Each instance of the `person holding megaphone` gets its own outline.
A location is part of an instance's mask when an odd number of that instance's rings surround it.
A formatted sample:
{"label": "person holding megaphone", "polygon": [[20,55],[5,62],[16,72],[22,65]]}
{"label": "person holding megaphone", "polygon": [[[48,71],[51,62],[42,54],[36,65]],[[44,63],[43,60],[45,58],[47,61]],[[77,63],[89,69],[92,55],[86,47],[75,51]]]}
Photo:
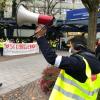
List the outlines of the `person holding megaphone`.
{"label": "person holding megaphone", "polygon": [[[35,14],[26,10],[23,6],[20,6],[18,10],[17,17],[17,22],[20,26],[21,25],[25,23],[33,23],[39,26],[35,29],[35,35],[37,39],[37,42],[41,51],[47,62],[61,69],[61,71],[57,79],[53,89],[50,96],[49,100],[96,100],[99,88],[100,88],[100,61],[98,61],[94,54],[87,48],[87,43],[85,38],[84,35],[76,36],[71,39],[70,40],[71,47],[73,51],[73,53],[70,57],[66,56],[57,55],[55,51],[49,46],[48,42],[45,37],[45,35],[47,31],[47,26],[49,26],[53,24],[53,17],[42,15]],[[41,21],[38,20],[42,19],[41,20]]]}
{"label": "person holding megaphone", "polygon": [[94,54],[87,48],[87,45],[85,37],[82,35],[73,37],[70,41],[74,52],[70,57],[58,55],[52,49],[49,45],[48,42],[45,37],[45,33],[47,32],[47,28],[42,25],[38,25],[38,26],[35,31],[35,35],[37,39],[37,42],[39,46],[41,51],[47,62],[61,69],[61,71],[57,79],[53,89],[50,96],[49,100],[85,100],[96,100],[98,92],[98,91],[100,87],[99,82],[100,84],[100,61],[98,61]]}

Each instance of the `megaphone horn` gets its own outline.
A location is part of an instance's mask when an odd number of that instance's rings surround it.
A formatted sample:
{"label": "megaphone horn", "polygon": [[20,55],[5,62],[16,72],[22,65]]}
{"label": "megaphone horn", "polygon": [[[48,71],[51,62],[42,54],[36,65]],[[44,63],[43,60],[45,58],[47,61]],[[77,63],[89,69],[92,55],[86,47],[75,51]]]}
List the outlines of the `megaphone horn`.
{"label": "megaphone horn", "polygon": [[49,23],[49,25],[53,23],[54,17],[52,16],[45,15],[34,13],[30,11],[29,11],[26,9],[25,8],[23,5],[20,5],[17,10],[17,24],[20,26],[26,24],[41,24],[48,25]]}

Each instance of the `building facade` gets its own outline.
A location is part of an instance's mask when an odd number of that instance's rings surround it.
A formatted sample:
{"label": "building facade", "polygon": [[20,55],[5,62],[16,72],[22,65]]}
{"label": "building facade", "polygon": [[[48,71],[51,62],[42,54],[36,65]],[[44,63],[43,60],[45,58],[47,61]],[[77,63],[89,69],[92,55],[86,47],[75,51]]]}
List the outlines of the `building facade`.
{"label": "building facade", "polygon": [[[82,8],[84,7],[81,1],[82,0],[53,0],[53,3],[52,4],[56,3],[56,4],[53,10],[52,11],[53,13],[58,12],[54,15],[56,18],[57,19],[66,20],[66,14],[67,10],[77,9]],[[23,1],[24,4],[27,5],[28,9],[33,12],[35,13],[39,13],[44,14],[44,9],[47,9],[48,7],[46,2],[44,2],[48,0],[15,0],[16,1],[17,5],[18,5],[20,1]],[[12,18],[12,8],[13,2],[11,1],[15,1],[13,0],[7,0],[6,5],[4,9],[4,17],[7,18]],[[33,30],[31,30],[29,31],[28,29],[28,34],[26,30],[18,30],[18,34],[17,33],[16,29],[14,32],[14,36],[17,36],[19,34],[19,36],[29,36],[33,35]],[[67,33],[67,36],[74,35],[74,33]],[[3,0],[0,0],[0,2],[1,4]]]}
{"label": "building facade", "polygon": [[[66,16],[66,11],[68,10],[82,8],[84,7],[82,3],[81,4],[81,0],[75,0],[75,3],[74,1],[73,3],[74,0],[54,0],[52,4],[55,3],[56,3],[55,7],[54,7],[52,12],[56,14],[54,15],[57,19],[61,19],[65,20]],[[47,9],[48,7],[49,6],[45,3],[43,2],[47,0],[16,0],[17,5],[20,1],[25,1],[27,6],[28,6],[29,10],[30,10],[36,13],[43,13],[43,10],[41,9]],[[14,0],[7,0],[6,5],[4,12],[4,16],[8,18],[12,17],[12,1]]]}

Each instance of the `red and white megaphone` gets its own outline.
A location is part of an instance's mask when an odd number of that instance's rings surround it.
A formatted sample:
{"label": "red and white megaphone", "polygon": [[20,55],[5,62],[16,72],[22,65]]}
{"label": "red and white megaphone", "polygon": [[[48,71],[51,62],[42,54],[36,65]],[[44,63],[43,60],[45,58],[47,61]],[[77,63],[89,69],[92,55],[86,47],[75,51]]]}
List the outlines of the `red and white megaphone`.
{"label": "red and white megaphone", "polygon": [[17,23],[19,26],[29,24],[38,24],[51,25],[53,23],[54,19],[54,17],[52,16],[45,15],[34,13],[30,11],[27,10],[23,5],[19,5],[18,9],[17,10],[17,17],[16,15],[17,19]]}

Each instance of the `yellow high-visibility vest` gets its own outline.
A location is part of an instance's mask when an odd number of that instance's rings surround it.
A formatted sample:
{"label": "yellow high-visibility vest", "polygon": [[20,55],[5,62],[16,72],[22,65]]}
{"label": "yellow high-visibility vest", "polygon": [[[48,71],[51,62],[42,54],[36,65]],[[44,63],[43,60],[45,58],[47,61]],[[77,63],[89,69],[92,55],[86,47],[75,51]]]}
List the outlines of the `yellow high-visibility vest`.
{"label": "yellow high-visibility vest", "polygon": [[50,43],[52,47],[56,48],[56,44],[57,46],[56,41],[51,41]]}
{"label": "yellow high-visibility vest", "polygon": [[70,75],[66,74],[64,70],[61,70],[61,71],[57,79],[53,89],[50,96],[49,100],[96,100],[97,96],[100,86],[100,74],[95,75],[97,76],[95,80],[93,81],[92,82],[91,75],[91,70],[88,63],[85,58],[82,59],[85,61],[86,67],[86,71],[87,79],[85,83],[82,83],[76,80],[72,77]]}
{"label": "yellow high-visibility vest", "polygon": [[2,42],[0,42],[0,47],[3,48],[4,47],[4,43]]}

